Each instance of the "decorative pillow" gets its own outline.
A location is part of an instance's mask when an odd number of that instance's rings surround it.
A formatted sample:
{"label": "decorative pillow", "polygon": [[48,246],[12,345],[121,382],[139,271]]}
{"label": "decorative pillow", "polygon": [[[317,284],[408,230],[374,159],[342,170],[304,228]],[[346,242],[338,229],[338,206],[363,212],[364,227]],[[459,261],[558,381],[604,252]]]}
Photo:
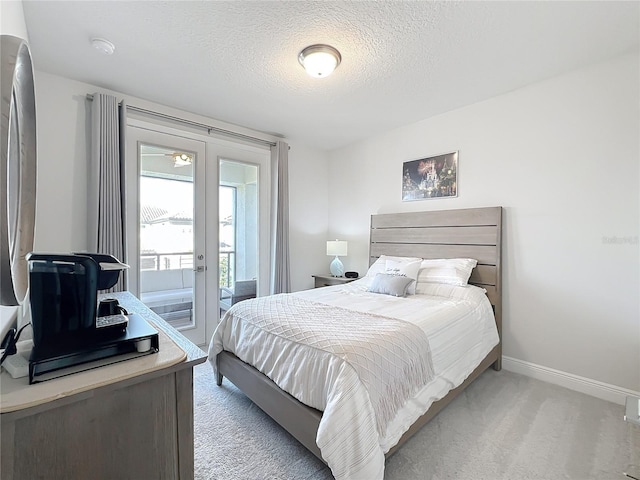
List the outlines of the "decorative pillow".
{"label": "decorative pillow", "polygon": [[423,259],[416,257],[405,257],[393,256],[381,255],[369,268],[366,275],[368,277],[375,277],[379,273],[384,273],[386,268],[386,261],[389,260],[399,262],[405,262],[420,261]]}
{"label": "decorative pillow", "polygon": [[415,261],[401,262],[390,260],[386,260],[386,267],[384,273],[408,278],[412,280],[407,289],[407,294],[414,295],[416,290],[416,282],[418,274],[422,261],[419,259]]}
{"label": "decorative pillow", "polygon": [[373,293],[384,294],[399,297],[405,297],[407,293],[407,288],[410,283],[414,283],[413,280],[407,277],[390,274],[378,273],[374,278],[370,286],[367,291]]}
{"label": "decorative pillow", "polygon": [[437,259],[423,260],[420,269],[417,280],[418,285],[421,283],[439,283],[462,286],[466,285],[473,269],[477,264],[477,260],[473,259],[458,258],[452,259]]}

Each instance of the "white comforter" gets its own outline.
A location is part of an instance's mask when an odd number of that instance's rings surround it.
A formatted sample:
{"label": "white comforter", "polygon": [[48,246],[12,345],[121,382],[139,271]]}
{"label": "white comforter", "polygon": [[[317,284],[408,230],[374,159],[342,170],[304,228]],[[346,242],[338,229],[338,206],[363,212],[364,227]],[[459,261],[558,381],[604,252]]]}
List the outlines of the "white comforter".
{"label": "white comforter", "polygon": [[[341,358],[322,350],[309,348],[263,331],[239,317],[234,317],[232,308],[218,326],[210,344],[209,359],[215,369],[215,356],[223,350],[230,351],[268,376],[280,387],[302,402],[324,412],[319,428],[316,441],[335,478],[376,480],[384,477],[384,455],[418,417],[425,413],[430,405],[462,382],[498,342],[498,338],[491,307],[482,289],[470,286],[462,287],[435,284],[429,287],[428,295],[416,295],[400,298],[365,292],[370,280],[366,278],[346,285],[298,292],[293,295],[299,298],[362,312],[369,312],[410,322],[425,332],[431,348],[434,378],[420,389],[415,396],[402,405],[388,424],[384,436],[379,435],[367,395],[357,377]],[[342,400],[338,403],[334,402],[335,397]]]}

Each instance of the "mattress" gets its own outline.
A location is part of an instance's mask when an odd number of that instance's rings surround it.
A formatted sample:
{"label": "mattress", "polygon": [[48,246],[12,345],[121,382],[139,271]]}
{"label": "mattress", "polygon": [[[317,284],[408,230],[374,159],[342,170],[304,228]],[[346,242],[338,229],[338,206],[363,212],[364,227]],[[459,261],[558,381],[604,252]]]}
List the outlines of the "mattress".
{"label": "mattress", "polygon": [[[336,409],[331,402],[327,410],[327,399],[332,398],[331,389],[343,389],[349,397],[359,386],[341,376],[345,370],[334,355],[315,349],[303,349],[280,337],[267,340],[268,334],[250,326],[248,321],[235,317],[233,308],[225,315],[213,336],[209,350],[209,359],[215,369],[215,357],[222,350],[230,351],[265,374],[279,386],[303,403],[324,412],[316,440],[323,456],[336,478],[363,479],[382,479],[384,475],[384,454],[397,443],[402,435],[431,405],[463,382],[466,378],[499,341],[491,306],[483,289],[471,285],[463,287],[440,284],[428,285],[423,294],[401,298],[367,292],[371,278],[366,278],[347,284],[293,293],[295,298],[357,312],[373,314],[405,321],[419,328],[426,335],[431,353],[433,377],[400,406],[386,426],[384,435],[379,435],[369,417],[365,395],[353,395],[352,404],[345,404]],[[270,345],[266,350],[260,345]]]}

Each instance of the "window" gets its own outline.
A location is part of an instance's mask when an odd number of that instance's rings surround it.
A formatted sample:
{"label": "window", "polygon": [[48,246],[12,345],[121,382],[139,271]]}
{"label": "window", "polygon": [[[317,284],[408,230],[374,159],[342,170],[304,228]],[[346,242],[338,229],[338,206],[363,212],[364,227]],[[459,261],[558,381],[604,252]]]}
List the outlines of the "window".
{"label": "window", "polygon": [[140,270],[166,270],[187,268],[193,269],[193,182],[169,178],[143,171],[140,178]]}
{"label": "window", "polygon": [[223,157],[219,161],[219,244],[220,268],[219,285],[233,290],[238,282],[245,281],[253,281],[254,285],[258,277],[258,203],[258,186],[259,170],[258,165]]}
{"label": "window", "polygon": [[230,287],[235,283],[236,259],[236,233],[237,191],[236,187],[224,185],[220,185],[219,192],[219,285],[223,287]]}

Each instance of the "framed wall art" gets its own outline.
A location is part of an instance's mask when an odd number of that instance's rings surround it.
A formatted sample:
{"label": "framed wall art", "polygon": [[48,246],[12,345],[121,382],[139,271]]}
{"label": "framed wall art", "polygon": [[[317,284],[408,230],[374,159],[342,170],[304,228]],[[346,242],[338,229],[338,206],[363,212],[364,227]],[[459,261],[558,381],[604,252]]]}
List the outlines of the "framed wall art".
{"label": "framed wall art", "polygon": [[443,154],[405,162],[403,164],[402,193],[402,201],[420,200],[434,198],[444,198],[457,197],[458,151]]}

